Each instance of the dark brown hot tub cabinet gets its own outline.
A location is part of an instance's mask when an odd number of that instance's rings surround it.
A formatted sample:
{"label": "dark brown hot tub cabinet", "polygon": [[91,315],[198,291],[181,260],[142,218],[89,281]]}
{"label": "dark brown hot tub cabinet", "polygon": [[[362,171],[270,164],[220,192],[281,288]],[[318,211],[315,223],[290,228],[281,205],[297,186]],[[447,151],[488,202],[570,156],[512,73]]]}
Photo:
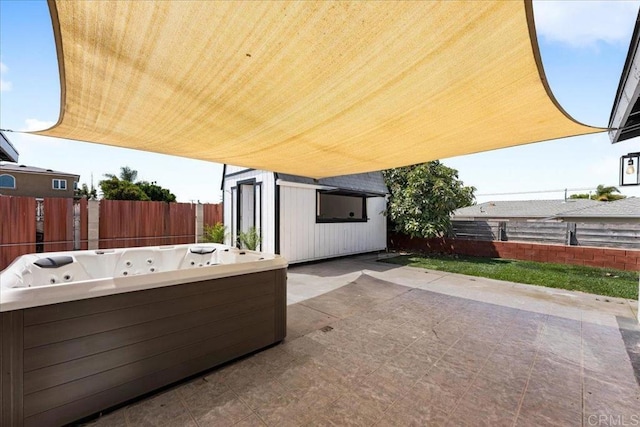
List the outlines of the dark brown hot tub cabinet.
{"label": "dark brown hot tub cabinet", "polygon": [[233,359],[283,340],[286,332],[286,269],[273,270],[67,302],[0,313],[0,423],[3,427],[26,426],[57,426],[75,421]]}

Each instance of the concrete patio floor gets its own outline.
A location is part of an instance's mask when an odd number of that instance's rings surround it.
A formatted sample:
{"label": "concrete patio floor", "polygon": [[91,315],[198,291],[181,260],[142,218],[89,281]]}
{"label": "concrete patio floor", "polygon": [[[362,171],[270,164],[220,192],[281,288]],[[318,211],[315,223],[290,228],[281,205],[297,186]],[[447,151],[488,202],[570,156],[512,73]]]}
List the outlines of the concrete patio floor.
{"label": "concrete patio floor", "polygon": [[515,426],[565,425],[585,426],[640,425],[639,346],[640,329],[635,320],[637,302],[378,263],[373,255],[289,268],[288,290],[288,335],[285,342],[214,370],[98,418],[89,424],[103,426],[262,426],[335,425],[339,426],[468,425]]}

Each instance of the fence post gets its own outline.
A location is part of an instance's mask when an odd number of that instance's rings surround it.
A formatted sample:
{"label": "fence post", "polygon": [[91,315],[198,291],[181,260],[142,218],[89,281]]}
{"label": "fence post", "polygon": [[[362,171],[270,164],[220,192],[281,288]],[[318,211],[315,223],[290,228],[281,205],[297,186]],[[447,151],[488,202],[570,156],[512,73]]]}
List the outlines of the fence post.
{"label": "fence post", "polygon": [[88,249],[91,250],[99,249],[99,211],[100,202],[97,200],[88,200],[88,204],[87,208],[88,212]]}
{"label": "fence post", "polygon": [[80,201],[74,202],[72,211],[73,221],[73,250],[81,250],[81,210]]}
{"label": "fence post", "polygon": [[196,203],[196,210],[195,233],[195,243],[201,242],[203,237],[204,231],[204,205],[200,203]]}
{"label": "fence post", "polygon": [[577,246],[578,242],[576,236],[576,223],[572,222],[568,222],[570,223],[567,223],[567,239],[566,244],[570,246]]}
{"label": "fence post", "polygon": [[506,221],[500,221],[498,224],[498,240],[501,241],[506,241],[508,240],[507,233],[507,225]]}

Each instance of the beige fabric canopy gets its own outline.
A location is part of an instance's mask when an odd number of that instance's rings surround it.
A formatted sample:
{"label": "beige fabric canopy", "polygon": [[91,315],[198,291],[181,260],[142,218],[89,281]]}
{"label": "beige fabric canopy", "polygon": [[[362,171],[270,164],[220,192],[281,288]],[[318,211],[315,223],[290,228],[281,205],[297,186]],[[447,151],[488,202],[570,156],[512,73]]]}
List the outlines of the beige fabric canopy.
{"label": "beige fabric canopy", "polygon": [[544,140],[601,131],[575,122],[558,106],[546,84],[537,49],[531,4],[527,1],[443,2],[412,1],[400,2],[249,1],[245,2],[171,1],[78,1],[49,1],[60,64],[62,94],[60,121],[52,128],[39,134],[201,159],[318,178],[381,169]]}

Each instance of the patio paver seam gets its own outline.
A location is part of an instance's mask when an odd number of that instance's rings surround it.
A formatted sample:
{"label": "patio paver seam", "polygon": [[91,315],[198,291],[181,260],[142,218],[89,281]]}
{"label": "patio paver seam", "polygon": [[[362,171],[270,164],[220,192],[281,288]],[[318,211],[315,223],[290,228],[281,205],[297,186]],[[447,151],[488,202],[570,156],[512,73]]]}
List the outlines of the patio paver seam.
{"label": "patio paver seam", "polygon": [[584,354],[584,331],[583,310],[580,311],[581,316],[580,327],[580,340],[581,356],[580,358],[581,364],[581,411],[582,415],[581,420],[581,426],[584,427],[584,420],[586,415],[585,398],[585,377]]}
{"label": "patio paver seam", "polygon": [[550,315],[545,315],[543,325],[541,330],[536,338],[536,351],[528,373],[527,379],[524,386],[516,412],[516,415],[514,419],[513,426],[515,427],[519,418],[523,403],[527,392],[534,368],[538,359],[538,355],[540,350],[541,342],[541,338],[547,328],[547,323]]}

